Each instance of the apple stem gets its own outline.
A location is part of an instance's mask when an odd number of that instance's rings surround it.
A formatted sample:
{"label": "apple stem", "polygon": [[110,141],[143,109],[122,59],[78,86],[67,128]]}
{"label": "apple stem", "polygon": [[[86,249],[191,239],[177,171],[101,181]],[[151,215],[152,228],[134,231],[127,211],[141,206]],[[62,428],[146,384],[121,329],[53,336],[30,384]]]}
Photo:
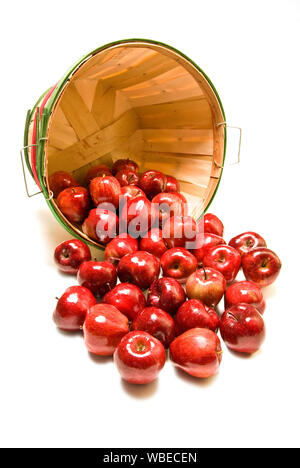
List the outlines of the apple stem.
{"label": "apple stem", "polygon": [[205,268],[203,264],[200,266],[203,268],[204,274],[204,279],[207,280],[207,276]]}
{"label": "apple stem", "polygon": [[60,299],[57,297],[54,298],[58,301]]}

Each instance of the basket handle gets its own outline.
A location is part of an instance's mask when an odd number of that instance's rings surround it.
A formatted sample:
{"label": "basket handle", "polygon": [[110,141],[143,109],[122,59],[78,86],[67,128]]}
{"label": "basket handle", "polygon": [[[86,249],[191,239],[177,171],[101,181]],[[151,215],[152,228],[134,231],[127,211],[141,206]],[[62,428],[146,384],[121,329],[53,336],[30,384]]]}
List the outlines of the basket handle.
{"label": "basket handle", "polygon": [[238,154],[237,161],[225,165],[221,165],[214,160],[214,163],[218,168],[223,169],[227,167],[235,165],[240,163],[240,154],[241,144],[242,134],[242,130],[240,127],[228,125],[226,121],[216,124],[216,127],[225,126],[226,128],[230,128],[237,129],[239,132],[239,139]]}
{"label": "basket handle", "polygon": [[25,149],[28,149],[34,146],[36,147],[38,145],[34,144],[29,145],[25,146],[20,150],[21,161],[23,174],[23,175],[26,193],[29,198],[30,198],[43,192],[41,191],[39,191],[35,193],[30,193],[28,187],[25,169],[24,160],[24,153]]}

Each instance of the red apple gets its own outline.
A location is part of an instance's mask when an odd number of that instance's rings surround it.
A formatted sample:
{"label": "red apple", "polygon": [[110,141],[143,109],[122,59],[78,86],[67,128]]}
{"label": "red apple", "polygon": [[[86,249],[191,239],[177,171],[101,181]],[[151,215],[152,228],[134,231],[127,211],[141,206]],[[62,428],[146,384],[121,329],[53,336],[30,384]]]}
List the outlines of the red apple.
{"label": "red apple", "polygon": [[128,254],[121,258],[117,270],[119,278],[121,282],[128,282],[134,284],[143,290],[148,289],[151,284],[158,278],[160,271],[160,264],[156,257],[147,252],[139,251],[133,254]]}
{"label": "red apple", "polygon": [[65,273],[72,274],[77,274],[79,267],[83,262],[91,260],[91,255],[89,247],[82,241],[77,239],[71,239],[73,240],[68,240],[61,243],[56,247],[54,254],[54,259],[56,264],[61,271]]}
{"label": "red apple", "polygon": [[109,176],[104,177],[98,177],[91,180],[89,188],[91,196],[94,203],[97,206],[104,203],[108,203],[112,205],[117,209],[119,205],[119,200],[121,193],[121,189],[120,185],[118,181],[115,177]]}
{"label": "red apple", "polygon": [[57,327],[64,330],[73,331],[81,329],[89,309],[97,303],[96,299],[88,288],[80,286],[70,286],[65,292],[58,301],[53,315],[53,319]]}
{"label": "red apple", "polygon": [[151,335],[158,339],[162,343],[165,348],[168,348],[170,344],[175,338],[175,326],[173,318],[168,313],[163,310],[159,308],[153,307],[147,307],[139,313],[132,323],[131,330],[138,330],[147,332]]}
{"label": "red apple", "polygon": [[207,213],[200,220],[198,223],[200,232],[204,232],[214,234],[223,237],[224,228],[223,224],[219,218],[215,215],[210,213]]}
{"label": "red apple", "polygon": [[221,335],[228,348],[234,351],[250,354],[256,352],[261,346],[265,338],[265,329],[264,320],[255,307],[250,304],[236,304],[225,311],[221,318],[220,325],[220,329]]}
{"label": "red apple", "polygon": [[105,249],[105,260],[110,262],[116,266],[119,262],[119,261],[124,255],[133,253],[139,250],[139,245],[138,241],[127,234],[124,233],[117,236],[109,242]]}
{"label": "red apple", "polygon": [[140,241],[140,250],[149,252],[158,258],[162,258],[160,257],[167,251],[167,247],[163,238],[162,231],[158,228],[152,228]]}
{"label": "red apple", "polygon": [[147,300],[147,306],[157,307],[162,309],[171,315],[175,315],[180,306],[184,303],[186,299],[186,295],[184,290],[181,284],[176,280],[172,278],[163,277],[157,280],[152,283],[149,290]]}
{"label": "red apple", "polygon": [[117,277],[116,268],[110,263],[105,261],[101,262],[95,261],[89,261],[81,264],[80,269],[79,267],[77,278],[80,285],[85,287],[92,291],[95,296],[100,297],[110,290],[116,286],[117,281]]}
{"label": "red apple", "polygon": [[125,199],[127,202],[132,199],[139,198],[137,197],[142,197],[146,198],[146,196],[144,192],[138,187],[134,185],[129,185],[121,187],[121,197]]}
{"label": "red apple", "polygon": [[214,234],[208,233],[199,233],[197,237],[196,246],[196,248],[190,251],[194,254],[197,259],[199,264],[202,264],[204,255],[209,248],[212,247],[219,245],[226,244],[225,240],[221,237]]}
{"label": "red apple", "polygon": [[164,366],[166,358],[165,350],[161,342],[146,332],[140,331],[132,331],[123,338],[119,344],[114,354],[114,360],[122,378],[129,383],[138,384],[146,384],[152,382],[157,378],[160,371]]}
{"label": "red apple", "polygon": [[136,172],[129,169],[124,169],[119,171],[118,171],[115,176],[116,178],[119,182],[121,187],[126,186],[133,185],[137,185],[139,181],[139,176]]}
{"label": "red apple", "polygon": [[152,199],[152,203],[156,203],[158,205],[157,208],[159,215],[159,220],[160,226],[163,226],[167,219],[174,216],[184,216],[188,212],[187,206],[187,202],[183,195],[179,193],[160,193]]}
{"label": "red apple", "polygon": [[187,250],[183,248],[178,247],[166,251],[161,258],[161,265],[163,272],[163,276],[173,278],[181,282],[185,282],[186,280],[197,268],[198,263],[196,257]]}
{"label": "red apple", "polygon": [[85,177],[85,183],[88,187],[92,179],[99,177],[104,177],[113,175],[109,167],[105,165],[97,165],[92,167],[88,170],[88,171]]}
{"label": "red apple", "polygon": [[219,318],[217,314],[214,309],[208,307],[198,299],[192,299],[187,301],[179,308],[177,313],[175,317],[176,334],[179,335],[190,329],[195,328],[206,328],[211,330],[217,332],[219,325]]}
{"label": "red apple", "polygon": [[189,277],[186,283],[186,289],[187,295],[189,299],[196,299],[200,300],[209,307],[216,307],[221,300],[225,292],[226,286],[226,281],[223,275],[218,271],[211,268],[203,268],[198,270]]}
{"label": "red apple", "polygon": [[156,195],[161,192],[164,192],[166,188],[167,180],[166,176],[162,173],[154,170],[150,170],[143,173],[140,177],[139,183],[139,187],[144,191],[147,197],[151,200]]}
{"label": "red apple", "polygon": [[106,293],[102,300],[103,302],[114,306],[122,313],[127,316],[129,320],[133,320],[146,306],[146,300],[144,295],[142,291],[136,286],[132,284],[128,283],[121,283],[116,286],[110,291]]}
{"label": "red apple", "polygon": [[180,192],[180,186],[179,182],[175,177],[168,175],[166,175],[167,179],[167,182],[165,192],[169,192],[167,193],[174,192]]}
{"label": "red apple", "polygon": [[262,314],[264,313],[266,305],[261,289],[255,283],[247,281],[243,281],[232,284],[226,291],[225,296],[225,310],[232,306],[241,303],[247,303],[252,305]]}
{"label": "red apple", "polygon": [[74,223],[81,223],[85,218],[89,210],[90,205],[90,201],[89,194],[86,188],[77,186],[79,187],[74,187],[65,189],[58,195],[57,202],[58,207],[68,220]]}
{"label": "red apple", "polygon": [[254,232],[246,232],[244,233],[239,235],[235,237],[230,240],[229,245],[236,249],[242,256],[255,248],[260,247],[266,247],[267,245],[264,239],[258,234]]}
{"label": "red apple", "polygon": [[197,236],[197,225],[193,218],[189,216],[175,216],[166,220],[166,221],[163,227],[163,236],[168,247],[171,248],[175,247],[194,248]]}
{"label": "red apple", "polygon": [[71,174],[65,171],[58,171],[54,173],[49,177],[49,187],[53,194],[54,199],[55,197],[56,199],[60,192],[67,188],[69,188],[74,187],[79,185],[76,180],[75,180]]}
{"label": "red apple", "polygon": [[82,231],[88,236],[94,240],[104,244],[106,244],[112,240],[116,235],[118,231],[119,220],[117,215],[113,212],[105,209],[95,208],[90,211],[88,216],[85,220],[82,226]]}
{"label": "red apple", "polygon": [[192,376],[200,378],[208,378],[216,374],[220,366],[222,358],[222,350],[220,341],[216,333],[210,330],[202,328],[194,328],[185,332],[173,341],[170,346],[170,357],[175,366]]}
{"label": "red apple", "polygon": [[261,287],[267,286],[273,283],[279,275],[282,264],[279,258],[274,252],[269,249],[263,247],[259,247],[249,252],[242,257],[242,265],[243,271],[247,280],[253,282],[257,284]]}
{"label": "red apple", "polygon": [[114,162],[112,169],[112,173],[115,174],[120,171],[125,170],[130,170],[135,172],[138,173],[139,167],[137,163],[132,160],[128,159],[120,159]]}
{"label": "red apple", "polygon": [[121,212],[120,221],[120,232],[126,232],[126,228],[131,237],[135,238],[146,233],[151,227],[151,226],[155,227],[155,223],[157,219],[157,213],[155,209],[155,205],[152,205],[150,201],[145,198],[141,196],[132,200],[129,200],[123,208]]}
{"label": "red apple", "polygon": [[239,271],[241,264],[241,257],[238,251],[237,252],[234,248],[227,245],[217,245],[206,250],[203,259],[203,265],[206,267],[211,267],[221,272],[228,283],[232,282],[236,277]]}
{"label": "red apple", "polygon": [[120,312],[116,307],[108,304],[95,304],[88,312],[83,327],[84,341],[88,351],[94,354],[102,356],[111,356],[114,352],[123,336],[129,332],[129,325],[127,317]]}

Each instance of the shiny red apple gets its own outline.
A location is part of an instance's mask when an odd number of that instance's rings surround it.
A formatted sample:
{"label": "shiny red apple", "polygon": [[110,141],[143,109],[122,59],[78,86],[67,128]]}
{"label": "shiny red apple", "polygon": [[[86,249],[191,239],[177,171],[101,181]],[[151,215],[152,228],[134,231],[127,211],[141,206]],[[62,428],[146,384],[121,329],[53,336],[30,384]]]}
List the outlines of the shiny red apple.
{"label": "shiny red apple", "polygon": [[64,330],[73,331],[81,329],[89,309],[97,303],[96,299],[88,288],[80,286],[70,286],[65,292],[58,301],[53,315],[53,319],[57,327]]}
{"label": "shiny red apple", "polygon": [[195,299],[190,299],[183,304],[178,310],[175,317],[176,334],[179,335],[190,329],[195,328],[206,328],[211,330],[217,332],[219,325],[219,318],[217,314],[214,309],[207,307],[204,303],[199,300]]}
{"label": "shiny red apple", "polygon": [[101,262],[95,261],[89,261],[81,264],[78,271],[77,279],[79,284],[87,288],[97,297],[102,297],[105,293],[109,291],[116,286],[117,280],[117,274],[115,266],[110,263],[105,261]]}
{"label": "shiny red apple", "polygon": [[155,205],[151,204],[149,200],[141,196],[131,200],[129,200],[123,208],[121,212],[120,219],[120,232],[126,232],[134,238],[144,235],[152,226],[155,227],[155,223],[157,220],[157,213],[155,209]]}
{"label": "shiny red apple", "polygon": [[213,247],[219,245],[226,244],[225,240],[221,237],[214,234],[208,233],[200,233],[197,235],[197,239],[195,248],[190,251],[194,254],[197,259],[199,264],[202,264],[204,256],[208,248]]}
{"label": "shiny red apple", "polygon": [[100,204],[111,204],[117,210],[119,206],[119,200],[121,193],[121,189],[120,185],[118,181],[115,177],[111,176],[107,176],[105,177],[97,177],[91,180],[89,188],[92,199],[94,203],[98,208]]}
{"label": "shiny red apple", "polygon": [[112,167],[112,173],[115,175],[117,172],[125,170],[130,170],[135,172],[138,173],[139,167],[137,163],[132,160],[128,159],[120,159],[116,161],[115,162]]}
{"label": "shiny red apple", "polygon": [[221,221],[216,215],[209,213],[207,213],[200,220],[198,223],[200,232],[204,232],[214,234],[223,237],[224,229],[223,223]]}
{"label": "shiny red apple", "polygon": [[179,182],[175,177],[168,175],[166,175],[167,179],[167,182],[165,192],[169,192],[167,193],[174,192],[180,192],[180,186]]}
{"label": "shiny red apple", "polygon": [[77,239],[73,239],[62,242],[58,245],[55,250],[54,255],[54,260],[60,271],[70,274],[77,274],[78,270],[80,266],[83,262],[91,260],[91,255],[89,247],[82,241]]}
{"label": "shiny red apple", "polygon": [[146,332],[140,331],[132,331],[121,340],[114,354],[114,360],[122,378],[126,381],[133,384],[146,384],[152,382],[157,378],[159,373],[164,366],[166,358],[165,349],[161,342],[151,335]]}
{"label": "shiny red apple", "polygon": [[175,366],[192,376],[200,378],[208,378],[214,375],[218,372],[222,358],[222,350],[220,341],[216,333],[210,330],[202,328],[194,328],[185,332],[173,341],[170,346],[170,357]]}
{"label": "shiny red apple", "polygon": [[139,250],[139,244],[137,239],[133,239],[132,237],[125,233],[117,236],[108,243],[105,249],[105,260],[110,262],[115,265],[118,265],[120,259],[124,256],[135,252]]}
{"label": "shiny red apple", "polygon": [[223,275],[218,271],[208,267],[206,269],[202,268],[198,270],[189,277],[186,283],[186,289],[187,295],[189,299],[196,299],[200,300],[209,307],[216,307],[221,300],[225,292],[226,286],[226,281]]}
{"label": "shiny red apple", "polygon": [[140,177],[139,183],[139,187],[143,190],[148,198],[152,200],[154,196],[161,192],[164,192],[166,188],[167,180],[166,176],[162,173],[154,170],[150,170],[143,173]]}
{"label": "shiny red apple", "polygon": [[57,203],[58,207],[68,220],[74,223],[80,223],[84,220],[88,213],[90,206],[90,199],[88,191],[85,187],[75,187],[67,188],[60,192],[57,199]]}
{"label": "shiny red apple", "polygon": [[171,315],[175,315],[180,306],[184,303],[186,299],[186,295],[184,290],[181,284],[176,280],[172,278],[167,277],[163,277],[153,282],[150,287],[147,298],[147,306],[157,307],[162,309]]}
{"label": "shiny red apple", "polygon": [[120,312],[127,316],[129,320],[133,320],[146,306],[146,300],[144,295],[142,291],[138,287],[133,284],[127,283],[121,283],[116,286],[110,291],[106,293],[101,302],[115,306]]}
{"label": "shiny red apple", "polygon": [[192,217],[188,216],[175,216],[166,220],[166,221],[163,227],[163,236],[168,247],[171,248],[175,247],[194,248],[197,237],[198,230],[197,225],[195,221]]}
{"label": "shiny red apple", "polygon": [[197,268],[198,263],[196,257],[192,253],[187,250],[183,248],[177,247],[166,251],[161,258],[161,265],[163,272],[163,276],[173,278],[180,282],[185,282],[186,280]]}
{"label": "shiny red apple", "polygon": [[73,176],[69,173],[65,171],[58,171],[54,173],[49,177],[49,187],[53,194],[53,197],[56,199],[60,192],[67,188],[69,188],[74,187],[79,185]]}
{"label": "shiny red apple", "polygon": [[160,271],[160,264],[157,258],[151,254],[143,251],[139,251],[133,254],[128,254],[121,258],[117,270],[119,278],[121,282],[128,282],[134,284],[143,290],[148,289],[151,284],[158,278]]}
{"label": "shiny red apple", "polygon": [[162,231],[158,228],[154,228],[149,230],[148,233],[143,236],[140,241],[140,250],[149,252],[158,258],[162,258],[160,257],[168,250],[165,242],[163,238]]}
{"label": "shiny red apple", "polygon": [[129,185],[121,187],[121,198],[124,198],[126,202],[127,201],[140,197],[142,197],[146,198],[146,194],[138,187],[134,185]]}
{"label": "shiny red apple", "polygon": [[90,211],[88,216],[85,220],[82,226],[82,231],[88,236],[94,240],[104,244],[106,244],[112,240],[117,235],[119,223],[119,219],[117,215],[112,211],[104,209],[99,208],[95,208]]}
{"label": "shiny red apple", "polygon": [[134,185],[134,186],[138,185],[139,181],[139,176],[136,172],[129,169],[125,169],[118,171],[115,176],[116,178],[119,182],[121,187],[125,186]]}
{"label": "shiny red apple", "polygon": [[113,175],[109,167],[105,165],[97,165],[92,167],[88,170],[88,171],[85,177],[85,183],[88,187],[92,179],[99,177],[104,177]]}
{"label": "shiny red apple", "polygon": [[242,265],[243,271],[247,280],[255,283],[261,287],[267,286],[273,283],[277,278],[280,272],[282,264],[278,256],[274,252],[269,249],[263,247],[259,247],[249,252],[242,257]]}
{"label": "shiny red apple", "polygon": [[175,337],[175,326],[173,318],[168,313],[163,310],[159,308],[153,307],[146,307],[139,313],[132,323],[131,328],[133,330],[138,330],[147,332],[156,338],[162,343],[165,348],[168,348],[171,343]]}
{"label": "shiny red apple", "polygon": [[262,317],[254,306],[250,304],[236,304],[225,311],[221,318],[220,325],[220,329],[221,335],[228,348],[234,351],[249,354],[253,353],[259,350],[265,338],[265,328],[264,321]]}
{"label": "shiny red apple", "polygon": [[254,232],[245,232],[235,237],[230,240],[228,245],[229,245],[236,249],[242,256],[255,248],[260,247],[266,247],[267,245],[265,240],[258,234]]}
{"label": "shiny red apple", "polygon": [[227,245],[217,245],[206,250],[203,259],[203,263],[204,267],[210,267],[215,269],[222,273],[224,277],[228,283],[232,282],[236,277],[238,273],[241,266],[241,255],[234,248]]}
{"label": "shiny red apple", "polygon": [[182,216],[186,215],[188,210],[187,207],[187,202],[185,198],[182,194],[173,192],[175,193],[160,193],[152,199],[152,203],[156,203],[159,215],[159,220],[160,226],[163,226],[168,218],[176,216]]}
{"label": "shiny red apple", "polygon": [[94,354],[102,356],[112,356],[121,339],[129,332],[129,325],[127,317],[120,312],[116,307],[108,304],[98,304],[90,308],[87,314],[83,327],[84,341],[88,351]]}
{"label": "shiny red apple", "polygon": [[252,282],[246,281],[241,281],[233,284],[226,290],[225,297],[225,309],[227,309],[234,305],[242,303],[247,303],[252,305],[262,314],[264,313],[266,305],[262,292],[259,286]]}

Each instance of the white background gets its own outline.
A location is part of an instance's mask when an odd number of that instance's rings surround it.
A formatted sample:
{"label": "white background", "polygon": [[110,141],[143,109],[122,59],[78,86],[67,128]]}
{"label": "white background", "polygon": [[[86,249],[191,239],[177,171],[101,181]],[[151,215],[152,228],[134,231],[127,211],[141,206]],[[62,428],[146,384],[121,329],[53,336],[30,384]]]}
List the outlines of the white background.
{"label": "white background", "polygon": [[[0,34],[1,44],[1,128],[1,248],[0,252],[1,278],[1,351],[0,416],[1,446],[13,447],[299,447],[300,348],[299,331],[299,181],[299,83],[300,1],[169,1],[53,1],[49,2],[33,1],[11,1],[2,5]],[[26,112],[42,92],[57,81],[80,56],[108,42],[129,37],[150,38],[165,42],[179,49],[199,64],[212,80],[222,98],[228,122],[243,127],[242,163],[226,170],[211,210],[221,217],[225,225],[227,239],[246,230],[255,230],[262,234],[282,259],[283,269],[277,283],[264,290],[267,301],[266,319],[267,339],[260,353],[245,360],[234,356],[225,349],[221,371],[217,377],[205,382],[179,375],[168,362],[156,383],[143,388],[124,385],[110,359],[94,359],[89,356],[79,335],[68,335],[57,331],[51,319],[55,298],[75,281],[58,274],[52,260],[54,246],[69,237],[52,216],[41,195],[29,200],[25,195],[19,156]],[[229,138],[235,142],[236,135],[230,132]]]}

